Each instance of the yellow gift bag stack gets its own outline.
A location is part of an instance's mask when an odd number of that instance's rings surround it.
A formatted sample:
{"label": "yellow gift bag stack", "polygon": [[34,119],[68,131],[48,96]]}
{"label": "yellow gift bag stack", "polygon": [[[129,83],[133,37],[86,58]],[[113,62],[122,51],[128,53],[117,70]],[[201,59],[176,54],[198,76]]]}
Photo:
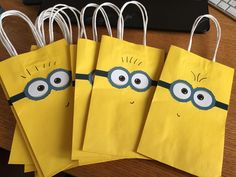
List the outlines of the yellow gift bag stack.
{"label": "yellow gift bag stack", "polygon": [[[18,127],[17,125],[16,127],[13,139],[10,156],[9,160],[9,164],[25,164],[25,170],[23,171],[28,172],[34,171],[36,170],[34,166],[33,162],[27,149],[25,143]],[[53,13],[50,11],[54,10],[51,8],[47,10],[46,10],[40,14],[36,21],[36,28],[42,37],[42,38],[45,44],[46,43],[43,25],[45,20],[50,17]],[[61,29],[62,29],[64,36],[67,40],[67,41],[71,41],[68,39],[67,39],[70,33],[69,34],[69,30],[66,24],[64,19],[60,16],[56,15],[57,19],[56,20]],[[36,50],[37,48],[37,46],[32,46],[31,48],[32,50]],[[49,30],[50,36],[52,31],[52,30],[49,29]]]}
{"label": "yellow gift bag stack", "polygon": [[[147,159],[153,159],[195,175],[203,177],[217,177],[221,176],[223,157],[225,125],[234,73],[233,69],[216,62],[216,57],[221,37],[221,29],[217,19],[210,15],[203,15],[197,18],[192,28],[188,50],[183,49],[176,46],[171,46],[166,59],[162,49],[146,46],[148,19],[148,14],[144,6],[136,1],[125,2],[121,9],[109,2],[100,4],[90,3],[80,10],[64,4],[58,4],[40,13],[34,25],[24,13],[14,10],[6,11],[0,17],[0,40],[11,57],[0,62],[0,82],[14,114],[17,123],[14,134],[9,162],[11,164],[23,164],[25,172],[35,171],[35,177],[51,177],[60,172],[74,167],[122,159],[136,158]],[[208,18],[214,21],[217,31],[217,46],[212,61],[197,55],[191,52],[192,40],[196,28],[203,18]],[[31,51],[23,54],[18,54],[15,48],[10,41],[3,28],[3,22],[7,16],[16,16],[21,18],[29,25],[37,44],[31,46]],[[123,40],[125,21],[123,13],[129,5],[134,5],[140,10],[143,23],[143,44],[136,44]],[[111,26],[105,10],[108,7],[115,11],[118,16],[117,27],[117,38],[113,37]],[[84,18],[87,8],[93,8],[92,27],[93,40],[88,39]],[[101,41],[98,40],[97,23],[97,16],[100,11],[103,17],[109,35],[103,35]],[[76,41],[73,35],[72,22],[66,11],[71,11],[75,18],[78,35]],[[58,25],[62,32],[64,38],[55,42],[54,33],[54,21]],[[45,32],[45,21],[49,19],[48,32],[48,37]]]}
{"label": "yellow gift bag stack", "polygon": [[0,36],[4,36],[5,46],[9,53],[12,57],[0,63],[0,68],[1,82],[3,85],[9,102],[12,106],[18,125],[38,172],[40,176],[52,176],[74,164],[70,157],[71,149],[71,135],[73,106],[69,104],[73,101],[73,90],[71,82],[71,75],[70,56],[66,41],[64,39],[45,46],[44,45],[38,33],[30,20],[23,13],[16,11],[8,11],[1,15],[0,20],[1,24],[0,28],[2,29],[2,22],[5,17],[14,15],[19,16],[28,22],[34,34],[37,39],[37,43],[41,42],[40,49],[30,52],[24,54],[18,55],[15,49],[10,42],[3,29]]}
{"label": "yellow gift bag stack", "polygon": [[[119,16],[120,12],[118,7],[111,3],[104,3],[99,5],[92,3],[84,7],[81,11],[81,23],[84,39],[79,39],[78,41],[76,71],[75,89],[74,104],[73,134],[72,145],[72,159],[79,160],[79,164],[81,165],[107,161],[115,159],[114,156],[95,153],[84,152],[82,148],[85,131],[90,100],[93,84],[94,71],[96,67],[97,61],[97,57],[99,50],[99,46],[96,27],[97,14],[100,10],[102,12],[109,35],[112,36],[112,31],[110,25],[109,20],[103,8],[105,6],[112,8]],[[84,15],[87,8],[96,7],[96,10],[94,11],[92,27],[93,27],[93,40],[87,39],[87,35],[84,23]]]}
{"label": "yellow gift bag stack", "polygon": [[[217,177],[221,176],[223,157],[225,125],[230,97],[234,72],[233,69],[216,62],[216,56],[220,41],[221,31],[218,21],[212,15],[203,15],[196,19],[192,29],[190,42],[188,52],[184,49],[174,46],[171,47],[166,60],[149,112],[138,150],[141,153],[151,158],[198,176],[205,177]],[[201,19],[206,17],[213,20],[217,29],[217,44],[213,59],[213,61],[204,58],[190,52],[194,32]]]}
{"label": "yellow gift bag stack", "polygon": [[[121,10],[119,18],[119,39],[107,36],[103,36],[101,41],[97,65],[96,67],[93,87],[88,116],[86,131],[83,148],[84,151],[120,156],[122,158],[145,158],[137,153],[135,152],[139,141],[140,133],[144,125],[149,106],[151,102],[153,94],[155,90],[155,80],[157,80],[161,72],[164,61],[164,54],[163,50],[158,49],[146,46],[146,37],[148,17],[144,6],[138,2],[132,1],[124,4]],[[142,13],[144,28],[144,41],[143,45],[134,44],[123,40],[123,29],[124,25],[121,17],[124,10],[130,4],[136,4]]]}

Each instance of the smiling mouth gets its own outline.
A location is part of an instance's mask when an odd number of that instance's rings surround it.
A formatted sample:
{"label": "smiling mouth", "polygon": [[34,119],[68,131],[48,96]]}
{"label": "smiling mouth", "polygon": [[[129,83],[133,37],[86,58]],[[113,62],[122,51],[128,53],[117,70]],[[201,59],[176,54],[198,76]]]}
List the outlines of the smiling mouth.
{"label": "smiling mouth", "polygon": [[180,117],[180,114],[177,113],[177,117]]}
{"label": "smiling mouth", "polygon": [[134,101],[131,101],[130,104],[134,104]]}
{"label": "smiling mouth", "polygon": [[65,106],[66,108],[69,107],[70,103],[69,101]]}

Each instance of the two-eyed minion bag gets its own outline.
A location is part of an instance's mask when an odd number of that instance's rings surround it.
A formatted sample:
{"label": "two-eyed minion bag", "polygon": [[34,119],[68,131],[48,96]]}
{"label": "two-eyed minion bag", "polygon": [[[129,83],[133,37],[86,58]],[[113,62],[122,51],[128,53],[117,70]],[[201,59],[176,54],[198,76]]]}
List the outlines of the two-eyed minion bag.
{"label": "two-eyed minion bag", "polygon": [[[9,164],[25,164],[24,171],[27,172],[34,171],[36,170],[33,164],[33,162],[29,152],[28,151],[27,144],[25,143],[18,126],[16,126],[12,143],[10,156],[9,159]],[[57,20],[56,21],[62,30],[62,34],[63,33],[65,38],[70,42],[72,40],[67,39],[69,35],[69,29],[67,26],[67,24],[63,18],[60,14],[56,13],[57,12],[55,9],[55,14],[54,11],[54,7],[46,10],[41,13],[38,17],[35,23],[36,28],[42,37],[45,43],[46,42],[45,38],[43,34],[44,28],[42,28],[44,21],[50,17],[54,14]],[[52,31],[53,31],[52,27],[50,28],[49,26],[49,30],[50,38],[53,37]],[[72,52],[70,52],[71,54],[71,58],[72,64],[74,60],[75,62],[76,57],[73,57]],[[34,45],[32,46],[31,47],[31,51],[39,48],[35,45]],[[63,10],[66,8],[64,7],[63,8],[57,9],[59,11]],[[50,42],[54,42],[53,39],[50,39]],[[67,8],[71,8],[69,7],[65,7]]]}
{"label": "two-eyed minion bag", "polygon": [[84,39],[78,39],[76,70],[75,90],[74,103],[73,133],[72,146],[72,160],[79,160],[79,165],[95,163],[113,160],[118,158],[110,155],[101,154],[97,153],[91,153],[83,151],[82,146],[83,148],[83,143],[86,127],[87,118],[88,114],[90,99],[92,91],[94,74],[96,67],[99,50],[99,43],[97,39],[97,32],[95,29],[96,24],[97,23],[92,23],[93,32],[94,30],[93,40],[88,40],[84,24],[84,15],[86,8],[91,7],[96,7],[93,17],[94,21],[96,22],[97,12],[101,11],[104,17],[109,35],[112,35],[112,31],[110,25],[109,20],[103,8],[105,6],[112,8],[119,14],[119,8],[113,4],[109,3],[104,3],[99,5],[92,3],[84,7],[81,11],[81,23],[82,29],[84,33]]}
{"label": "two-eyed minion bag", "polygon": [[[216,62],[215,61],[216,55],[220,40],[221,30],[217,20],[212,15],[203,15],[196,19],[193,27],[188,52],[184,49],[175,46],[171,46],[151,105],[140,143],[138,148],[138,152],[144,155],[161,162],[195,175],[203,177],[217,177],[221,176],[223,158],[224,142],[225,126],[232,85],[234,70],[231,68]],[[204,16],[214,21],[217,28],[217,45],[213,61],[207,59],[190,52],[193,34],[198,24]]]}
{"label": "two-eyed minion bag", "polygon": [[[123,35],[121,30],[120,39],[107,36],[103,36],[101,41],[97,66],[95,72],[95,76],[90,105],[84,142],[83,150],[90,152],[103,153],[118,156],[125,158],[145,158],[135,152],[140,138],[140,131],[142,130],[155,88],[154,87],[162,69],[164,61],[164,54],[163,50],[158,49],[146,46],[145,39],[144,40],[144,45],[140,45],[128,42],[121,39]],[[122,12],[128,4],[137,4],[141,11],[144,17],[144,38],[146,37],[147,15],[144,8],[140,3],[132,1],[132,2],[125,3],[121,10],[120,17],[121,20]]]}
{"label": "two-eyed minion bag", "polygon": [[[30,148],[30,152],[38,173],[42,176],[52,176],[70,166],[74,164],[71,160],[71,136],[73,107],[70,102],[73,102],[73,90],[71,84],[71,71],[69,52],[66,40],[60,40],[34,51],[19,55],[18,56],[13,46],[9,42],[5,45],[12,57],[0,63],[0,71],[1,81],[9,99],[9,105],[10,103],[16,114],[16,119],[24,139]],[[19,16],[23,16],[30,25],[33,32],[40,38],[33,25],[27,17],[18,11],[14,11]],[[2,19],[10,15],[13,11],[9,11],[1,15],[1,28],[2,28]],[[1,36],[2,41],[9,41],[4,31],[2,31]],[[7,39],[3,40],[3,36]]]}

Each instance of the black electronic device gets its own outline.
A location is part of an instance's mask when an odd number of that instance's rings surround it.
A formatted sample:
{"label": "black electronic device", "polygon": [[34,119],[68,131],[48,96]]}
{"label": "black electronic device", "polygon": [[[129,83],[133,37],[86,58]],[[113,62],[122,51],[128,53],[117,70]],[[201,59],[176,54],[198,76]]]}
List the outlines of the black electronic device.
{"label": "black electronic device", "polygon": [[4,10],[0,5],[0,14],[4,12]]}
{"label": "black electronic device", "polygon": [[[138,0],[146,7],[148,14],[149,18],[148,29],[153,30],[181,31],[188,32],[191,30],[194,20],[199,16],[208,13],[208,0]],[[56,4],[61,3],[67,4],[75,7],[81,10],[82,7],[91,2],[99,4],[110,1],[120,7],[128,0],[79,0],[43,0],[41,10],[48,8]],[[125,26],[131,28],[142,28],[142,21],[140,12],[138,8],[130,4],[124,12]],[[205,32],[209,30],[209,19],[203,19],[195,32],[201,33]],[[117,15],[113,10],[108,8],[103,8],[106,10],[112,25],[112,26],[116,26],[117,20]],[[85,21],[87,24],[91,24],[92,15],[94,9],[90,8],[85,16]],[[103,25],[104,21],[102,17],[98,16],[98,25]]]}
{"label": "black electronic device", "polygon": [[42,3],[42,0],[23,0],[23,3],[27,5],[37,5]]}

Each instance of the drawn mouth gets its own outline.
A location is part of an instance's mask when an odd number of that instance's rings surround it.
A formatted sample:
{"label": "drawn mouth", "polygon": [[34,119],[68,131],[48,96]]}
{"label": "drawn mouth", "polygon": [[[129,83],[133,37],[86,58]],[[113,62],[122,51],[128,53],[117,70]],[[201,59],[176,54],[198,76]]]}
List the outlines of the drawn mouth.
{"label": "drawn mouth", "polygon": [[177,113],[177,117],[180,117],[180,114]]}
{"label": "drawn mouth", "polygon": [[131,101],[130,104],[134,104],[134,101]]}
{"label": "drawn mouth", "polygon": [[70,103],[69,101],[65,106],[66,108],[69,107]]}

